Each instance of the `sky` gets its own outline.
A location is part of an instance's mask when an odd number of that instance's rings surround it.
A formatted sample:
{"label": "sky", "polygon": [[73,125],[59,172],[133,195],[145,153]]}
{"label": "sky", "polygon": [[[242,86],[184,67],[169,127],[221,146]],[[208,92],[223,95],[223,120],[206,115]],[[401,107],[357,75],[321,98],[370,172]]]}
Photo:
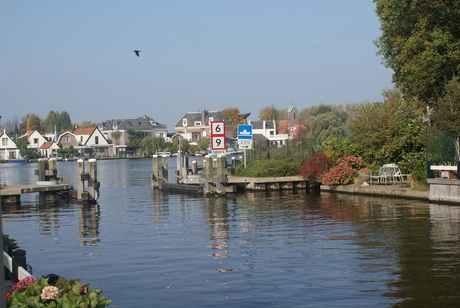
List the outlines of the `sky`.
{"label": "sky", "polygon": [[[278,109],[286,109],[293,103],[299,110],[321,104],[341,105],[383,100],[382,93],[385,89],[392,89],[392,71],[384,67],[374,42],[381,34],[379,21],[375,13],[375,5],[372,0],[133,0],[64,1],[60,0],[0,0],[0,99],[2,122],[33,113],[44,119],[49,111],[68,112],[73,123],[88,121],[99,123],[106,120],[135,118],[146,115],[163,124],[171,131],[186,113],[205,109],[215,111],[237,107],[242,112],[251,112],[250,120],[257,120],[261,109],[273,106]],[[141,50],[139,58],[132,50]]]}

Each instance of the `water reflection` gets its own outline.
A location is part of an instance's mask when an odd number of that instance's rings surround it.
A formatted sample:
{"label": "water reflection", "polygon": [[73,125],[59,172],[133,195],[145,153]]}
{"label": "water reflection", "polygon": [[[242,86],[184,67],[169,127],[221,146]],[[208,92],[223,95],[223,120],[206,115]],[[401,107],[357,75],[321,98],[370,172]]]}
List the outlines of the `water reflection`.
{"label": "water reflection", "polygon": [[99,234],[100,204],[78,204],[79,218],[79,226],[80,238],[79,240],[80,246],[97,246],[100,241]]}

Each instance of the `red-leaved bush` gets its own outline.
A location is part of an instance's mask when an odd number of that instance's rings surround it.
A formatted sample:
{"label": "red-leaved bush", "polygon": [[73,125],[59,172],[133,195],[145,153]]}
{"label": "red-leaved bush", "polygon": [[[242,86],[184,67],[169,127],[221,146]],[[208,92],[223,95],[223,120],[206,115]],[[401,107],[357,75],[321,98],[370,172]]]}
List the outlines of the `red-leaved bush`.
{"label": "red-leaved bush", "polygon": [[334,161],[330,158],[324,154],[316,154],[308,160],[302,164],[299,171],[300,175],[304,177],[307,181],[313,184],[316,183],[321,183],[324,174],[329,171],[330,168],[334,165]]}

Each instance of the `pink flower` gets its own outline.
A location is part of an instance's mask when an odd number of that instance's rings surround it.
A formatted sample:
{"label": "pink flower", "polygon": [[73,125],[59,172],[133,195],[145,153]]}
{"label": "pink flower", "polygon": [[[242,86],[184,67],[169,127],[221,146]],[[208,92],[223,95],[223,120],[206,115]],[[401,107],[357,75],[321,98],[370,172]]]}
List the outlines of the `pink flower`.
{"label": "pink flower", "polygon": [[37,281],[33,276],[29,276],[25,278],[13,285],[12,290],[15,291],[20,291],[26,288],[27,288],[28,285],[36,282]]}
{"label": "pink flower", "polygon": [[52,300],[55,298],[60,296],[60,293],[58,288],[54,286],[47,286],[42,289],[41,298],[45,300]]}

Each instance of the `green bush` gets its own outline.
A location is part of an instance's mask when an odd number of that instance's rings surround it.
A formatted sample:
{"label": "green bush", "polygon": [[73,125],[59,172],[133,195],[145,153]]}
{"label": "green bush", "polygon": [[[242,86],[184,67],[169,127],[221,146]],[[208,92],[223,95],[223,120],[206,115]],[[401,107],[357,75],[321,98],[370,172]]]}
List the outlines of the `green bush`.
{"label": "green bush", "polygon": [[277,177],[298,175],[298,172],[302,162],[300,159],[288,158],[289,159],[269,160],[253,160],[247,163],[247,167],[245,169],[243,165],[238,165],[234,173],[239,176],[256,177]]}
{"label": "green bush", "polygon": [[67,281],[64,277],[60,277],[55,284],[49,284],[48,279],[44,278],[37,280],[30,276],[13,285],[12,291],[7,291],[6,297],[8,307],[71,307],[94,308],[100,308],[107,307],[112,301],[105,297],[100,295],[102,291],[93,289],[87,284],[81,285],[78,280],[73,280]]}

